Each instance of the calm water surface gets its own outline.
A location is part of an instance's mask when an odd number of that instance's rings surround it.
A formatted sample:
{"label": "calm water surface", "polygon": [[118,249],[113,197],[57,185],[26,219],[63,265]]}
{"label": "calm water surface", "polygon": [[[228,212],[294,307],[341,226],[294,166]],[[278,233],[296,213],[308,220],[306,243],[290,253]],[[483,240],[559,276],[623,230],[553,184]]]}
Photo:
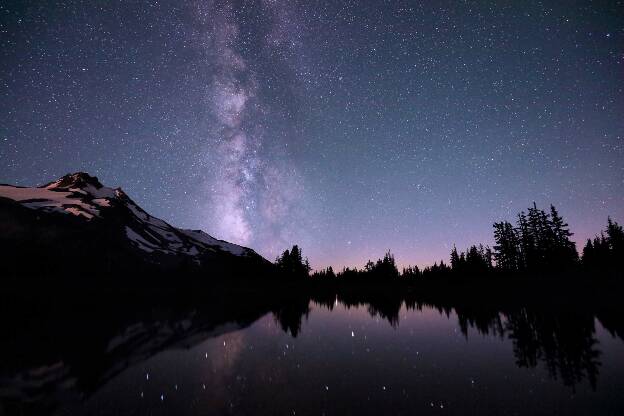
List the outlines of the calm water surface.
{"label": "calm water surface", "polygon": [[411,309],[402,306],[397,316],[387,319],[369,311],[368,306],[320,305],[310,301],[309,311],[298,320],[279,319],[271,312],[242,330],[227,325],[218,329],[217,334],[188,348],[166,349],[121,371],[81,402],[76,402],[60,411],[67,414],[133,415],[286,414],[297,415],[352,414],[624,414],[624,343],[605,329],[596,317],[579,323],[573,316],[568,323],[557,319],[544,323],[524,312],[511,317],[501,314],[485,323],[468,322],[453,311],[443,312],[433,308]]}

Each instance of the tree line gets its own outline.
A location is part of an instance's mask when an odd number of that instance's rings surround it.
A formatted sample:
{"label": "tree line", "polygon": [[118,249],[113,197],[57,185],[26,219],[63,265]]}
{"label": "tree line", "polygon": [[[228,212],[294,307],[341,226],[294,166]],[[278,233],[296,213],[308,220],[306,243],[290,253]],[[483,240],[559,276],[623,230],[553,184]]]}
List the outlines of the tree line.
{"label": "tree line", "polygon": [[369,260],[362,269],[346,267],[336,273],[331,266],[310,274],[311,269],[307,258],[303,258],[301,249],[296,245],[277,258],[275,263],[278,269],[286,275],[302,279],[309,277],[316,280],[339,279],[344,281],[353,280],[362,281],[419,279],[419,278],[465,276],[483,276],[495,274],[553,274],[583,272],[589,272],[613,275],[617,274],[621,275],[624,258],[624,228],[609,217],[606,229],[593,239],[588,239],[580,257],[575,244],[571,239],[573,235],[564,219],[552,204],[547,212],[538,208],[535,203],[526,212],[522,211],[517,215],[515,225],[508,221],[494,222],[493,227],[494,244],[492,248],[480,244],[471,246],[464,251],[460,251],[454,246],[450,253],[450,265],[442,261],[421,269],[417,266],[408,266],[399,271],[392,253],[388,251],[383,257],[374,262]]}
{"label": "tree line", "polygon": [[494,239],[496,243],[494,247],[494,258],[497,266],[500,270],[513,272],[520,271],[541,271],[568,270],[576,265],[579,258],[575,243],[569,239],[573,234],[564,220],[552,204],[549,213],[537,208],[534,202],[534,206],[528,209],[528,214],[523,211],[518,214],[515,228],[509,221],[494,223]]}

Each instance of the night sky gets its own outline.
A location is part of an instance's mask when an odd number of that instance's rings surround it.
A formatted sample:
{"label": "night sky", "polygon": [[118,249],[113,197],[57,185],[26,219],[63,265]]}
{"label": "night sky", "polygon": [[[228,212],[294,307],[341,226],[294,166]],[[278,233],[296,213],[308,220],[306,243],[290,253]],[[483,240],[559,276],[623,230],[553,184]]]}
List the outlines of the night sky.
{"label": "night sky", "polygon": [[254,248],[270,259],[293,243],[301,244],[313,267],[359,265],[392,249],[399,264],[429,264],[447,256],[454,242],[460,249],[474,243],[491,243],[492,221],[514,220],[516,213],[536,201],[539,207],[555,203],[581,241],[603,229],[608,215],[624,222],[624,2],[620,1],[361,1],[260,1],[60,2],[8,1],[0,2],[0,183],[37,186],[70,172],[85,170],[110,186],[121,186],[142,208],[176,226],[203,229],[214,236]]}

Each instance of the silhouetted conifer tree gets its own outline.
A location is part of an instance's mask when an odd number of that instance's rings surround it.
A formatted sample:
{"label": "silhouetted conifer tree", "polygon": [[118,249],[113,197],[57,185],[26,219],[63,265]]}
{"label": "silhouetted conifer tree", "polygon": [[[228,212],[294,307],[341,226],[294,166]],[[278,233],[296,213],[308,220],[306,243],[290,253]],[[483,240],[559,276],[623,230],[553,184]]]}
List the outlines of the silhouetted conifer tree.
{"label": "silhouetted conifer tree", "polygon": [[297,278],[305,278],[309,276],[310,266],[307,258],[303,261],[301,249],[296,245],[294,245],[291,250],[285,250],[282,255],[277,258],[275,263],[279,270],[288,275]]}
{"label": "silhouetted conifer tree", "polygon": [[451,269],[455,275],[462,275],[466,274],[471,275],[483,275],[489,272],[492,268],[492,253],[488,246],[487,250],[482,244],[478,246],[473,245],[465,252],[458,253],[456,247],[454,246],[451,252]]}
{"label": "silhouetted conifer tree", "polygon": [[596,236],[593,241],[588,240],[583,250],[582,264],[585,269],[600,273],[617,274],[622,277],[623,269],[622,265],[624,253],[624,232],[623,227],[609,217],[607,222],[606,237],[605,232],[601,232],[600,236]]}
{"label": "silhouetted conifer tree", "polygon": [[403,268],[402,272],[401,277],[405,279],[416,279],[421,277],[421,272],[417,266],[409,266],[405,268]]}
{"label": "silhouetted conifer tree", "polygon": [[323,269],[319,271],[315,271],[312,275],[311,277],[314,279],[334,279],[337,277],[332,267],[330,266],[325,269]]}
{"label": "silhouetted conifer tree", "polygon": [[553,241],[550,259],[553,267],[570,267],[578,261],[578,254],[575,243],[569,239],[574,234],[568,230],[568,225],[559,214],[554,206],[551,205],[550,221],[551,227],[551,233],[553,237]]}
{"label": "silhouetted conifer tree", "polygon": [[456,246],[454,245],[450,255],[450,261],[452,270],[457,272],[458,271],[460,267],[459,262],[460,264],[460,259],[457,250]]}
{"label": "silhouetted conifer tree", "polygon": [[368,277],[377,278],[388,278],[393,279],[399,277],[399,273],[396,265],[394,257],[389,250],[382,259],[378,259],[376,263],[373,264],[369,261],[366,266],[365,269],[369,275]]}
{"label": "silhouetted conifer tree", "polygon": [[550,213],[538,209],[535,203],[528,210],[528,215],[523,212],[518,214],[516,228],[507,222],[495,223],[494,228],[495,247],[494,258],[498,269],[508,271],[541,271],[564,270],[572,268],[578,262],[578,255],[575,244],[569,239],[573,235],[569,230],[568,225],[551,204]]}
{"label": "silhouetted conifer tree", "polygon": [[606,231],[607,235],[609,248],[611,251],[615,260],[622,262],[621,256],[624,255],[624,231],[623,227],[609,217]]}
{"label": "silhouetted conifer tree", "polygon": [[494,247],[494,258],[496,261],[497,268],[504,271],[519,271],[520,257],[519,242],[515,231],[511,223],[504,221],[506,222],[494,223],[494,237],[496,244]]}
{"label": "silhouetted conifer tree", "polygon": [[330,278],[335,278],[336,276],[334,272],[332,267],[330,266],[329,266],[326,271],[327,276]]}
{"label": "silhouetted conifer tree", "polygon": [[529,227],[528,221],[526,215],[523,210],[518,216],[517,227],[516,232],[518,236],[520,244],[520,260],[518,265],[520,270],[525,270],[529,264],[534,264],[536,259],[535,246],[535,238],[533,233],[533,229]]}
{"label": "silhouetted conifer tree", "polygon": [[591,239],[587,239],[586,245],[585,245],[583,249],[582,258],[584,265],[593,264],[595,263],[594,254],[594,247]]}

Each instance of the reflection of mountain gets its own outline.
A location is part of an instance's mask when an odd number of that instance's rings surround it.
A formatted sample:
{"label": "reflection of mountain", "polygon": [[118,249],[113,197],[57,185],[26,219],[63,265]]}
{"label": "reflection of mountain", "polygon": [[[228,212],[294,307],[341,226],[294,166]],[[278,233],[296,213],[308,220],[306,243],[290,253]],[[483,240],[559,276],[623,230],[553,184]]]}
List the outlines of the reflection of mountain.
{"label": "reflection of mountain", "polygon": [[[10,414],[49,414],[56,408],[89,395],[127,368],[165,350],[190,348],[210,338],[245,327],[270,311],[275,300],[268,297],[246,296],[240,293],[234,296],[230,290],[202,287],[201,290],[178,292],[152,290],[148,296],[119,292],[110,297],[94,291],[82,298],[57,293],[50,297],[43,292],[20,294],[13,298],[3,295],[0,304],[0,320],[3,330],[0,346],[2,358],[0,362],[0,415],[3,409]],[[27,310],[20,306],[27,304],[31,305]],[[16,315],[15,310],[21,310],[23,315]]]}
{"label": "reflection of mountain", "polygon": [[[381,317],[394,326],[400,325],[399,314],[402,307],[419,310],[431,307],[448,316],[456,314],[459,326],[467,338],[473,330],[482,334],[508,338],[512,342],[516,364],[521,367],[545,366],[551,377],[571,386],[587,381],[595,388],[601,362],[595,332],[595,317],[609,331],[620,336],[624,316],[617,313],[618,307],[608,308],[610,303],[574,302],[572,297],[565,303],[542,301],[527,305],[503,298],[488,301],[474,296],[475,300],[448,292],[443,295],[375,291],[368,293],[319,291],[311,295],[301,289],[287,295],[280,291],[205,287],[201,290],[176,292],[152,290],[149,296],[136,297],[131,293],[107,296],[101,293],[92,298],[50,297],[45,293],[25,294],[20,297],[2,296],[0,310],[1,322],[4,333],[0,341],[0,349],[3,359],[0,363],[0,399],[7,413],[48,414],[70,402],[80,400],[96,391],[126,368],[168,349],[189,348],[215,336],[247,326],[267,313],[272,312],[282,329],[295,338],[302,329],[302,322],[309,312],[310,301],[332,308],[338,301],[346,307],[364,306],[372,316]],[[21,310],[24,314],[16,320],[14,310]],[[24,310],[25,299],[33,306]]]}

